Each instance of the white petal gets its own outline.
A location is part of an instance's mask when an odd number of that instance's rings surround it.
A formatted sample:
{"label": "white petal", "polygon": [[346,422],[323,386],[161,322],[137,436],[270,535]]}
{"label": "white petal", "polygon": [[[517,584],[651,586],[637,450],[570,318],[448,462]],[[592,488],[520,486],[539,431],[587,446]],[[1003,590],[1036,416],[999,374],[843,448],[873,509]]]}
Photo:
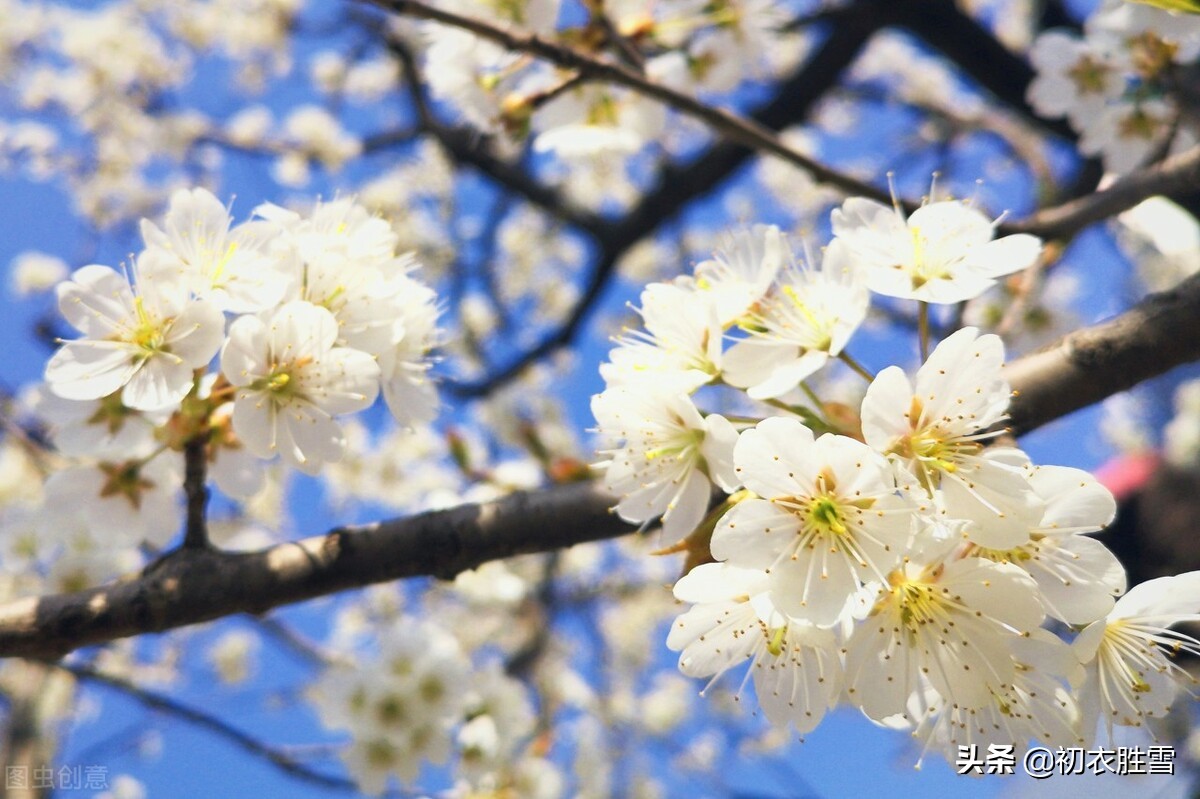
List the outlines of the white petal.
{"label": "white petal", "polygon": [[766,500],[750,499],[739,503],[722,517],[714,531],[710,545],[713,556],[718,560],[727,561],[734,565],[755,569],[768,569],[777,559],[785,547],[792,544],[799,529],[799,521],[795,515]]}
{"label": "white petal", "polygon": [[138,368],[127,347],[117,342],[82,340],[66,342],[47,364],[45,372],[45,379],[55,394],[66,399],[79,400],[99,399],[109,395],[125,385]]}
{"label": "white petal", "polygon": [[193,386],[193,370],[186,364],[165,354],[160,354],[146,360],[142,365],[131,377],[122,394],[122,401],[127,407],[147,411],[161,410],[171,408],[181,402]]}
{"label": "white petal", "polygon": [[206,366],[219,351],[224,340],[224,315],[213,304],[202,301],[195,301],[187,304],[180,315],[172,322],[165,338],[165,342],[169,347],[170,352],[183,360],[187,366],[194,369]]}
{"label": "white petal", "polygon": [[234,386],[245,386],[270,372],[269,331],[265,322],[257,316],[241,316],[230,325],[227,340],[221,352],[221,372]]}

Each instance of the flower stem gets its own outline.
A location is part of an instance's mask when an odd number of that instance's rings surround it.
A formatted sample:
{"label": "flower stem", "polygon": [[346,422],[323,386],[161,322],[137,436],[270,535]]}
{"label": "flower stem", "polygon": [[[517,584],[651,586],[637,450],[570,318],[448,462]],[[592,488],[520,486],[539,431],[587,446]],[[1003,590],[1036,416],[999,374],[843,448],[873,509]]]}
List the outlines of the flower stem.
{"label": "flower stem", "polygon": [[801,388],[814,404],[815,408],[822,411],[825,407],[823,402],[807,382],[802,380],[800,383]]}
{"label": "flower stem", "polygon": [[854,371],[865,379],[868,383],[874,381],[875,376],[844,350],[838,356],[842,361]]}

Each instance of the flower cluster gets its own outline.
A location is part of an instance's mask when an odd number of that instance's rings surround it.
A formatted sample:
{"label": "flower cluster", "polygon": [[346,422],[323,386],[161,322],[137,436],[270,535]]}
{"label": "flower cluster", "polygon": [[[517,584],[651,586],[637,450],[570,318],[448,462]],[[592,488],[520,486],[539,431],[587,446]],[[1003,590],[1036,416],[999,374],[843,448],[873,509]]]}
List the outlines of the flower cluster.
{"label": "flower cluster", "polygon": [[[572,178],[563,187],[579,202],[593,204],[608,198],[619,200],[629,185],[629,159],[660,143],[667,132],[667,111],[662,105],[630,89],[588,82],[506,49],[464,30],[432,22],[420,25],[415,37],[424,47],[425,71],[432,92],[472,125],[500,137],[502,147],[529,138],[535,151],[553,154]],[[558,28],[559,0],[522,0],[506,4],[465,0],[451,4],[455,13],[515,32],[559,37],[594,56],[609,50],[638,60],[650,80],[690,94],[729,93],[751,79],[763,79],[785,72],[805,51],[801,34],[788,30],[789,11],[777,0],[727,0],[703,5],[680,0],[654,3],[625,0],[587,9],[589,17],[577,26]]]}
{"label": "flower cluster", "polygon": [[[602,371],[609,387],[592,401],[600,432],[611,440],[606,478],[623,519],[647,524],[657,519],[689,554],[689,571],[675,584],[675,598],[692,605],[672,626],[668,640],[685,675],[714,679],[747,662],[760,706],[771,721],[807,733],[834,707],[847,702],[881,725],[909,729],[925,746],[954,755],[959,745],[1083,745],[1093,739],[1098,715],[1112,725],[1139,725],[1169,708],[1179,671],[1166,658],[1167,650],[1200,650],[1200,643],[1164,629],[1200,610],[1200,573],[1126,590],[1125,572],[1115,556],[1089,534],[1105,527],[1116,513],[1114,497],[1094,477],[1075,468],[1034,464],[1022,450],[999,442],[1012,393],[1004,374],[1002,339],[967,326],[945,336],[912,377],[897,365],[872,375],[846,352],[848,343],[868,312],[869,291],[926,302],[954,303],[977,297],[1001,276],[1029,266],[1040,254],[1040,241],[1025,235],[993,239],[993,225],[969,204],[953,201],[931,202],[910,215],[857,197],[833,212],[834,237],[821,258],[797,263],[778,229],[762,226],[738,234],[687,277],[646,288],[640,310],[645,329],[622,335]],[[809,379],[841,360],[868,382],[858,410],[822,400]],[[723,400],[748,414],[726,415],[702,409]],[[730,495],[711,512],[714,487]],[[1077,630],[1073,644],[1049,630]]]}
{"label": "flower cluster", "polygon": [[1200,57],[1200,21],[1194,16],[1172,15],[1148,6],[1111,0],[1085,22],[1083,39],[1069,32],[1054,30],[1038,36],[1030,55],[1038,76],[1030,85],[1027,98],[1039,113],[1049,117],[1065,117],[1081,135],[1079,147],[1083,154],[1102,157],[1109,172],[1124,173],[1136,168],[1155,153],[1169,146],[1184,147],[1196,141],[1197,134],[1173,97],[1184,74],[1180,69]]}
{"label": "flower cluster", "polygon": [[189,441],[203,440],[214,481],[229,495],[243,499],[257,493],[264,476],[257,460],[275,458],[310,475],[342,456],[346,439],[337,417],[365,409],[382,393],[395,417],[407,426],[431,420],[438,403],[426,356],[437,340],[434,292],[411,275],[417,264],[410,256],[396,254],[396,236],[389,225],[348,198],[318,204],[304,216],[269,204],[258,209],[253,220],[234,225],[227,210],[210,192],[200,189],[176,191],[161,222],[142,221],[144,248],[123,271],[100,265],[83,266],[57,287],[58,305],[65,320],[82,335],[64,342],[45,367],[46,386],[33,406],[61,453],[95,462],[53,475],[46,491],[90,497],[117,507],[96,516],[125,531],[142,529],[130,517],[156,527],[146,536],[161,546],[176,530],[172,493],[181,484],[178,455]]}
{"label": "flower cluster", "polygon": [[425,762],[443,764],[456,752],[465,781],[464,795],[478,795],[471,790],[501,793],[528,785],[530,792],[515,795],[561,796],[561,777],[543,761],[523,755],[522,749],[534,732],[534,712],[523,685],[505,674],[495,661],[473,672],[470,659],[454,636],[435,625],[402,614],[384,624],[376,636],[379,650],[368,665],[332,664],[311,689],[310,695],[325,727],[349,731],[353,739],[341,755],[361,790],[371,794],[382,794],[393,775],[406,785],[415,782]]}

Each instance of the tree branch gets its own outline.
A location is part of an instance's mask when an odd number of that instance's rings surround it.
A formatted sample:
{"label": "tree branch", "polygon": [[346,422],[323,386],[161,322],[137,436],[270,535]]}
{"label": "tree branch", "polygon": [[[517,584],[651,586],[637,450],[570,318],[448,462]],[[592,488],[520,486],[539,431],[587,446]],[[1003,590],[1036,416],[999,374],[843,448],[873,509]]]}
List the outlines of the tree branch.
{"label": "tree branch", "polygon": [[447,579],[490,560],[563,548],[579,543],[615,537],[634,529],[609,511],[615,499],[591,483],[576,483],[533,492],[520,492],[489,503],[474,504],[330,532],[251,553],[234,553],[205,549],[179,550],[154,563],[146,572],[129,580],[70,594],[26,598],[0,606],[0,655],[54,659],[82,646],[146,632],[155,632],[244,612],[260,614],[278,606],[375,583],[416,576],[433,576]]}
{"label": "tree branch", "polygon": [[[530,492],[519,492],[489,503],[467,505],[354,528],[346,528],[252,553],[228,553],[204,549],[177,551],[132,580],[75,593],[22,599],[0,606],[0,655],[54,659],[80,647],[147,632],[156,632],[243,612],[261,614],[274,607],[369,584],[416,576],[432,576],[447,579],[487,561],[621,536],[633,529],[609,510],[615,500],[593,483],[576,483]],[[1119,318],[1071,333],[1058,344],[1008,365],[1006,375],[1017,394],[1010,409],[1011,427],[1018,435],[1200,356],[1200,337],[1189,334],[1200,311],[1200,274],[1168,292],[1151,296]]]}
{"label": "tree branch", "polygon": [[[203,729],[230,742],[249,755],[262,758],[288,776],[329,789],[358,793],[359,789],[356,783],[349,779],[323,773],[310,768],[297,760],[284,749],[271,746],[227,723],[217,716],[200,709],[182,703],[168,696],[137,685],[124,679],[97,670],[91,667],[77,664],[59,664],[58,668],[80,680],[105,686],[119,692],[151,710],[166,713]],[[398,797],[413,796],[408,792],[389,791],[383,795]]]}
{"label": "tree branch", "polygon": [[1019,393],[1011,405],[1009,427],[1019,436],[1047,422],[1092,404],[1182,364],[1200,359],[1200,338],[1193,334],[1200,312],[1200,274],[1188,279],[1172,290],[1149,296],[1130,311],[1109,321],[1073,332],[1047,349],[1026,356],[1006,366],[1006,377]]}
{"label": "tree branch", "polygon": [[806,171],[818,182],[827,184],[853,194],[890,202],[887,192],[830,168],[786,145],[774,132],[750,119],[706,104],[692,96],[651,80],[626,65],[606,60],[533,34],[516,33],[482,20],[439,9],[420,0],[367,0],[382,9],[406,16],[440,23],[464,30],[513,51],[531,54],[562,68],[575,70],[588,79],[605,81],[631,89],[705,123],[725,139],[774,155]]}
{"label": "tree branch", "polygon": [[1200,145],[1119,178],[1106,188],[1056,206],[1039,211],[1028,218],[1000,226],[1003,232],[1023,232],[1036,234],[1045,238],[1070,236],[1089,225],[1125,211],[1151,196],[1164,195],[1182,197],[1200,185]]}

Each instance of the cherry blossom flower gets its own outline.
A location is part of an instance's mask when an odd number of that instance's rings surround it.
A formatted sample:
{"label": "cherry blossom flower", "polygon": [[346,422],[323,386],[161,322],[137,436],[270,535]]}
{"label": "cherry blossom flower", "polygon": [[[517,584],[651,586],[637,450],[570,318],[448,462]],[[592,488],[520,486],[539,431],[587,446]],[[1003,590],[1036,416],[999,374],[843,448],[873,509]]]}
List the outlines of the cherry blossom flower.
{"label": "cherry blossom flower", "polygon": [[[1045,505],[1040,520],[1030,528],[1030,540],[1007,551],[973,546],[968,553],[996,561],[1011,563],[1028,572],[1038,585],[1039,594],[1048,614],[1068,624],[1087,624],[1110,612],[1114,602],[1126,589],[1126,573],[1116,556],[1100,542],[1085,534],[1105,528],[1116,514],[1116,502],[1111,492],[1090,474],[1081,470],[1058,466],[1040,466],[1029,469],[1029,485]],[[976,525],[968,524],[965,534],[971,539]],[[983,518],[980,523],[986,526],[990,520]]]}
{"label": "cherry blossom flower", "polygon": [[825,251],[821,268],[797,268],[793,262],[778,275],[773,292],[746,315],[744,325],[750,335],[729,349],[723,357],[723,376],[731,385],[748,388],[747,394],[754,399],[775,398],[789,391],[840,353],[866,316],[869,304],[867,289],[850,265],[848,250],[836,239]]}
{"label": "cherry blossom flower", "polygon": [[912,735],[925,742],[924,749],[939,745],[950,762],[960,759],[960,747],[975,747],[978,752],[988,753],[995,747],[1011,747],[1018,762],[1028,748],[1031,739],[1050,747],[1081,747],[1087,742],[1080,730],[1081,713],[1077,700],[1062,681],[1081,671],[1071,649],[1056,636],[1044,630],[1033,630],[1031,636],[1011,639],[1015,669],[1012,685],[1003,687],[988,686],[993,698],[978,708],[958,707],[931,691],[915,695],[910,701],[909,715],[920,720]]}
{"label": "cherry blossom flower", "polygon": [[694,270],[694,285],[699,291],[710,292],[716,305],[718,318],[723,326],[734,324],[766,295],[779,272],[789,260],[787,241],[777,226],[757,225],[751,229],[740,231],[728,237],[723,245],[714,252],[713,258],[699,263]]}
{"label": "cherry blossom flower", "polygon": [[143,278],[135,288],[123,275],[106,266],[92,265],[79,269],[57,290],[60,313],[85,337],[64,343],[48,363],[44,375],[53,393],[71,400],[92,400],[104,398],[121,389],[121,403],[130,408],[147,411],[165,410],[179,403],[193,388],[193,371],[207,365],[220,348],[224,332],[224,317],[215,305],[201,300],[191,300],[187,288],[177,281]]}
{"label": "cherry blossom flower", "polygon": [[790,616],[822,627],[838,622],[849,600],[865,581],[882,581],[899,563],[911,536],[914,502],[897,494],[891,470],[885,459],[862,443],[843,436],[826,435],[814,440],[812,432],[793,418],[769,418],[741,434],[733,453],[739,481],[762,498],[739,501],[719,522],[711,541],[712,556],[731,565],[761,570],[768,575],[773,604]]}
{"label": "cherry blossom flower", "polygon": [[710,685],[726,672],[748,661],[759,704],[771,722],[780,726],[792,723],[802,735],[817,727],[827,710],[835,706],[841,693],[841,668],[834,633],[784,615],[771,602],[764,573],[720,563],[699,565],[674,585],[677,599],[697,604],[674,621],[666,644],[680,653],[680,670],[692,677],[712,677]]}
{"label": "cherry blossom flower", "polygon": [[720,414],[702,416],[686,395],[641,387],[637,390],[616,386],[592,398],[592,408],[602,435],[623,443],[611,451],[605,478],[607,488],[622,498],[616,512],[627,521],[639,523],[662,517],[664,533],[671,539],[689,534],[704,517],[714,482],[730,492],[737,486],[733,468],[733,448],[738,435],[731,424]]}
{"label": "cherry blossom flower", "polygon": [[306,216],[271,205],[261,206],[255,211],[276,229],[278,257],[289,265],[292,280],[286,300],[302,300],[331,311],[338,324],[338,343],[378,356],[403,336],[403,328],[396,326],[401,304],[398,293],[408,285],[398,280],[417,265],[411,255],[396,255],[397,236],[389,224],[347,198],[319,204]]}
{"label": "cherry blossom flower", "polygon": [[460,690],[469,678],[469,665],[456,640],[444,630],[409,616],[401,616],[382,630],[378,660],[371,669],[339,665],[329,668],[313,687],[312,698],[326,727],[350,730],[353,736],[351,744],[341,756],[361,789],[370,794],[381,794],[392,774],[408,785],[417,778],[423,760],[443,764],[451,752],[451,727],[461,719],[467,694]]}
{"label": "cherry blossom flower", "polygon": [[1037,72],[1035,79],[1030,83],[1027,94],[1030,102],[1039,114],[1049,117],[1068,116],[1077,129],[1081,128],[1111,100],[1121,95],[1125,88],[1125,79],[1113,53],[1097,46],[1095,42],[1080,39],[1063,31],[1051,30],[1039,36],[1030,51],[1030,59]]}
{"label": "cherry blossom flower", "polygon": [[1072,645],[1087,673],[1078,691],[1084,712],[1084,731],[1091,741],[1098,720],[1102,720],[1110,741],[1116,725],[1141,727],[1147,719],[1163,717],[1170,708],[1181,683],[1187,686],[1197,685],[1196,679],[1169,658],[1181,651],[1200,656],[1200,640],[1168,628],[1180,623],[1200,621],[1200,570],[1175,576],[1159,578],[1137,585],[1118,601],[1106,617],[1090,624],[1076,638]]}
{"label": "cherry blossom flower", "polygon": [[1013,655],[1014,642],[1039,627],[1045,616],[1031,578],[1015,566],[974,558],[947,561],[937,558],[926,560],[915,552],[904,565],[891,574],[866,618],[855,627],[847,644],[846,673],[848,697],[871,718],[880,721],[895,716],[910,720],[909,697],[923,688],[923,678],[949,706],[977,710],[993,702],[996,694],[1012,690],[1017,671]]}
{"label": "cherry blossom flower", "polygon": [[141,231],[147,248],[139,262],[143,274],[164,274],[178,279],[197,296],[209,300],[222,310],[235,313],[256,312],[272,307],[281,300],[290,280],[269,253],[267,246],[275,228],[263,222],[249,222],[230,229],[231,219],[227,209],[209,191],[198,189],[176,191],[173,195],[161,229],[149,220],[142,220]]}
{"label": "cherry blossom flower", "polygon": [[869,289],[884,295],[933,303],[956,303],[976,297],[995,284],[995,279],[1032,266],[1040,253],[1041,243],[1037,237],[1026,234],[1014,234],[994,240],[995,224],[965,202],[948,200],[926,204],[906,218],[902,211],[865,198],[851,198],[832,213],[833,233],[848,248],[851,261],[861,270]]}
{"label": "cherry blossom flower", "polygon": [[1005,417],[1011,391],[1001,372],[1004,356],[1002,341],[995,335],[979,335],[977,328],[962,328],[941,342],[918,372],[914,386],[899,367],[887,367],[869,386],[860,410],[866,443],[886,454],[921,485],[947,518],[975,521],[974,541],[982,546],[1004,549],[1027,543],[1042,511],[1023,470],[1029,459],[1019,449],[1002,447],[984,448],[983,442],[994,435],[988,431]]}
{"label": "cherry blossom flower", "polygon": [[710,293],[672,284],[650,284],[642,294],[640,311],[646,331],[628,331],[616,341],[620,345],[610,352],[610,363],[601,366],[601,374],[610,386],[644,382],[671,385],[675,390],[687,392],[713,380],[720,372],[722,360],[722,327],[717,306]]}
{"label": "cherry blossom flower", "polygon": [[221,372],[237,389],[232,418],[233,430],[251,452],[264,459],[279,453],[288,464],[313,475],[323,463],[340,459],[345,439],[333,416],[362,410],[372,404],[378,393],[379,368],[372,356],[355,349],[335,346],[339,326],[330,311],[302,301],[294,301],[264,315],[239,317],[231,326],[228,339],[221,353]]}

